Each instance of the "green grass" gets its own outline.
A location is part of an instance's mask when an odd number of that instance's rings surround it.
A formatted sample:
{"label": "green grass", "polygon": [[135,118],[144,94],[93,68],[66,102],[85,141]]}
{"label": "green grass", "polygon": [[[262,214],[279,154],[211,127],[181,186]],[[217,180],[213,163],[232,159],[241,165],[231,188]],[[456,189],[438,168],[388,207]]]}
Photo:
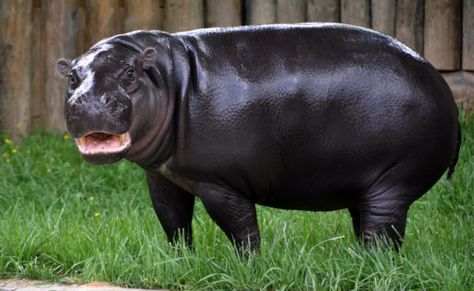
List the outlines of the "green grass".
{"label": "green grass", "polygon": [[127,162],[103,166],[91,166],[82,160],[70,138],[41,132],[25,139],[20,148],[2,135],[0,143],[0,278],[26,278],[65,282],[105,281],[125,286],[150,288],[193,289],[320,289],[337,290],[360,289],[364,290],[421,289],[465,290],[474,289],[474,117],[463,117],[464,142],[457,170],[452,180],[441,179],[429,193],[417,201],[410,209],[405,243],[400,252],[363,249],[354,237],[347,211],[320,213],[281,210],[259,207],[258,215],[262,236],[262,246],[260,254],[243,261],[236,255],[229,241],[210,219],[200,203],[196,204],[194,223],[195,252],[169,246],[151,206],[142,171],[137,167]]}

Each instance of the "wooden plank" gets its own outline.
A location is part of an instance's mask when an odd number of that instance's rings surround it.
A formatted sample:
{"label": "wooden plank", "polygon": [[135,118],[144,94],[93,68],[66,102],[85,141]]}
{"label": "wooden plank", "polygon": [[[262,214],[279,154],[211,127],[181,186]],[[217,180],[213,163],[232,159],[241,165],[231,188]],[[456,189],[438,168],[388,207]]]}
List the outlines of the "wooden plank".
{"label": "wooden plank", "polygon": [[126,16],[125,20],[124,27],[125,32],[136,30],[145,29],[161,29],[161,20],[160,5],[159,1],[155,0],[125,0],[125,12]]}
{"label": "wooden plank", "polygon": [[429,61],[439,70],[459,70],[461,66],[461,0],[426,0],[425,5],[425,24],[424,47],[424,52],[425,58]]}
{"label": "wooden plank", "polygon": [[341,22],[370,28],[370,8],[371,8],[370,4],[370,0],[341,0]]}
{"label": "wooden plank", "polygon": [[43,10],[42,0],[33,0],[33,15],[32,24],[34,28],[34,32],[32,36],[32,46],[31,55],[32,59],[31,78],[31,86],[32,90],[31,101],[31,106],[30,110],[31,114],[31,128],[34,129],[45,126],[42,121],[42,114],[43,102],[45,95],[46,70],[45,69],[45,14]]}
{"label": "wooden plank", "polygon": [[32,17],[32,1],[28,0],[18,0],[14,1],[0,1],[0,7],[1,39],[2,43],[1,47],[0,74],[0,111],[3,129],[7,131],[15,140],[19,141],[21,137],[27,135],[29,132],[31,121],[30,109],[31,101],[31,61],[32,27],[31,23]]}
{"label": "wooden plank", "polygon": [[467,111],[474,111],[474,72],[458,71],[456,72],[448,72],[442,74],[452,91],[456,101],[459,104]]}
{"label": "wooden plank", "polygon": [[379,0],[377,1],[372,1],[372,6],[371,10],[372,16],[371,23],[372,21],[372,29],[379,31],[383,33],[391,36],[395,36],[395,24],[396,8],[397,0]]}
{"label": "wooden plank", "polygon": [[306,0],[277,0],[276,6],[276,19],[278,23],[294,23],[305,22],[306,16]]}
{"label": "wooden plank", "polygon": [[86,0],[78,0],[78,7],[76,19],[77,25],[75,42],[76,40],[76,50],[77,54],[76,57],[84,53],[89,47],[89,45],[87,41],[88,34],[87,23]]}
{"label": "wooden plank", "polygon": [[8,103],[6,99],[5,93],[6,91],[4,83],[6,81],[4,75],[6,72],[5,66],[7,53],[9,48],[5,39],[5,29],[8,13],[8,7],[5,1],[0,3],[0,23],[2,23],[2,26],[0,26],[0,132],[7,132],[7,123],[6,125],[7,118],[6,114],[9,113],[4,109]]}
{"label": "wooden plank", "polygon": [[56,63],[58,58],[64,58],[73,59],[76,55],[76,35],[78,4],[78,0],[50,0],[46,2],[46,30],[45,37],[48,48],[48,52],[45,56],[46,84],[46,93],[43,104],[43,121],[45,126],[50,129],[54,129],[61,132],[65,132],[64,111],[64,101],[67,88],[66,83],[62,76],[56,70]]}
{"label": "wooden plank", "polygon": [[234,26],[238,26],[242,24],[241,17],[241,0],[206,0],[205,4],[206,8],[206,27],[217,27]]}
{"label": "wooden plank", "polygon": [[340,0],[308,0],[307,5],[307,21],[312,22],[340,22]]}
{"label": "wooden plank", "polygon": [[164,29],[165,31],[174,32],[190,30],[199,28],[204,27],[204,13],[203,0],[167,0],[165,6],[165,16]]}
{"label": "wooden plank", "polygon": [[276,2],[273,0],[247,0],[246,4],[247,24],[251,24],[255,25],[260,24],[268,24],[276,22]]}
{"label": "wooden plank", "polygon": [[422,55],[423,53],[424,13],[424,0],[397,0],[396,24],[395,35],[397,39],[398,39]]}
{"label": "wooden plank", "polygon": [[87,48],[103,38],[109,37],[123,32],[123,27],[124,11],[121,0],[86,0],[86,6],[87,20],[86,27],[87,31],[86,44]]}
{"label": "wooden plank", "polygon": [[465,0],[463,10],[463,45],[462,62],[462,66],[463,70],[474,70],[474,1],[470,0]]}

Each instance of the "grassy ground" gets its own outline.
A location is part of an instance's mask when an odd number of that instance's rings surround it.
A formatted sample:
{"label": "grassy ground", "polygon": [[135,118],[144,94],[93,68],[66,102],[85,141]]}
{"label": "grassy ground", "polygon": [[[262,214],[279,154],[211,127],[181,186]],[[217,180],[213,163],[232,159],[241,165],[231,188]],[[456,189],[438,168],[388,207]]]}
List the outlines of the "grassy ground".
{"label": "grassy ground", "polygon": [[365,250],[359,246],[353,235],[347,211],[320,213],[288,211],[259,207],[258,212],[263,241],[261,253],[246,260],[239,259],[223,234],[211,221],[200,203],[196,205],[194,224],[195,252],[170,247],[152,209],[141,169],[127,162],[104,166],[91,166],[82,161],[71,139],[66,136],[38,133],[26,139],[20,148],[3,135],[0,142],[0,278],[24,278],[71,282],[106,281],[125,286],[150,288],[197,289],[205,288],[317,289],[341,290],[354,289],[430,289],[465,290],[474,289],[474,118],[463,118],[464,140],[459,165],[452,181],[441,180],[430,192],[412,206],[409,213],[406,241],[400,253],[391,251]]}

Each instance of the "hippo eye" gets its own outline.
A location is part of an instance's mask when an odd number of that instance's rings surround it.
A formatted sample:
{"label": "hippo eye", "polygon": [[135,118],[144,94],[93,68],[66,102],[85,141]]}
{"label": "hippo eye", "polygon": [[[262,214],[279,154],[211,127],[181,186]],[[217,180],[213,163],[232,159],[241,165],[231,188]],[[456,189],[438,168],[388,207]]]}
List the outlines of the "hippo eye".
{"label": "hippo eye", "polygon": [[132,68],[131,68],[127,70],[125,76],[127,80],[127,81],[132,82],[136,79],[136,73],[134,69]]}
{"label": "hippo eye", "polygon": [[78,80],[77,79],[75,75],[73,74],[69,74],[68,77],[68,84],[70,88],[73,88],[77,87]]}

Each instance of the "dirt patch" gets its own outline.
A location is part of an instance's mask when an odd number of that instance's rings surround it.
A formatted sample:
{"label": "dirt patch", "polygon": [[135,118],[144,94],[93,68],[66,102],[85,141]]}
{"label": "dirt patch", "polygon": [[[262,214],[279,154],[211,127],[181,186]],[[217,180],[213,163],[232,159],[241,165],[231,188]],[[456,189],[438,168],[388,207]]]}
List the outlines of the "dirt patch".
{"label": "dirt patch", "polygon": [[104,288],[118,287],[113,285],[112,285],[108,283],[103,282],[93,281],[94,282],[90,282],[83,285],[81,286],[87,287]]}
{"label": "dirt patch", "polygon": [[1,287],[1,286],[10,285],[15,285],[23,287],[24,286],[32,286],[44,283],[46,283],[38,280],[37,280],[17,279],[9,279],[5,280],[0,280],[0,289]]}
{"label": "dirt patch", "polygon": [[107,291],[157,291],[159,290],[143,289],[138,289],[118,287],[108,283],[95,281],[84,284],[70,284],[72,285],[58,284],[50,283],[42,281],[35,280],[19,279],[8,279],[6,280],[0,280],[0,291],[75,291],[79,290],[84,291],[88,290]]}

